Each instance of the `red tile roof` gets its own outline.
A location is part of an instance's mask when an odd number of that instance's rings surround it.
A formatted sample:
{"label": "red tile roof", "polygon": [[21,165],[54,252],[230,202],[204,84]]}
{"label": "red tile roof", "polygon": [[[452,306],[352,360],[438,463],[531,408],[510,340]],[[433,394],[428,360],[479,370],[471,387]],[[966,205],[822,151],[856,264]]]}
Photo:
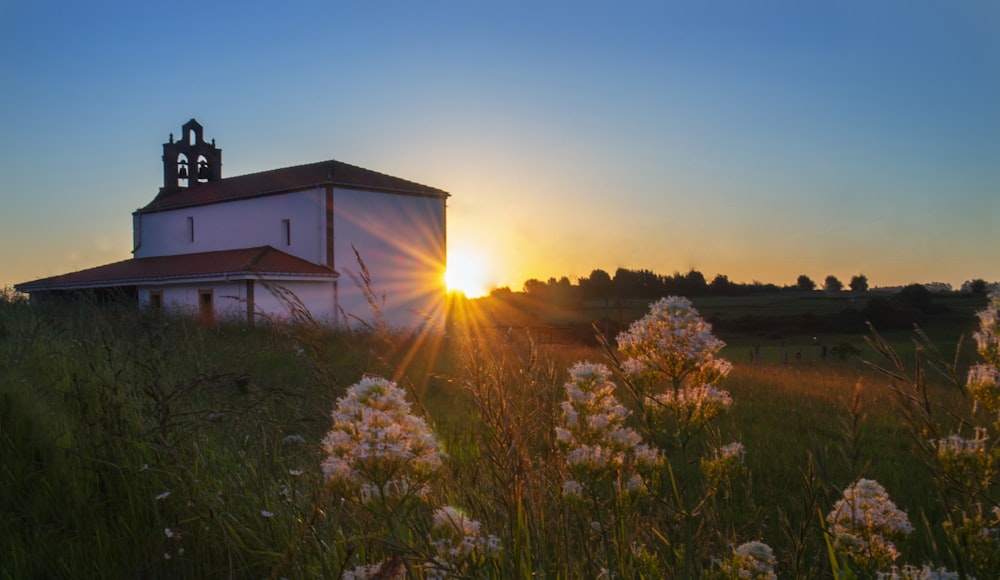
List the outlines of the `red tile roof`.
{"label": "red tile roof", "polygon": [[360,189],[445,198],[450,195],[442,190],[336,161],[331,160],[317,163],[296,166],[221,179],[178,190],[162,190],[151,203],[140,209],[135,213],[148,213],[181,207],[210,204],[235,199],[281,193],[328,185]]}
{"label": "red tile roof", "polygon": [[262,277],[288,276],[333,279],[337,277],[337,273],[331,268],[313,263],[267,246],[253,248],[131,259],[102,266],[14,285],[19,292],[31,292],[135,285],[139,284],[182,280],[201,277],[246,279]]}

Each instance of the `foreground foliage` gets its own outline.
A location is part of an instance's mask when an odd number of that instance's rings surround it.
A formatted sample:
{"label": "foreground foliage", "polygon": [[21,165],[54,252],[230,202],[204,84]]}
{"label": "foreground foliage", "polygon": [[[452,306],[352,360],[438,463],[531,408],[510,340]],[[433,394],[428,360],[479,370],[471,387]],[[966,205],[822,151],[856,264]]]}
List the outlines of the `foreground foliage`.
{"label": "foreground foliage", "polygon": [[983,312],[975,339],[980,358],[968,374],[918,333],[910,359],[876,333],[871,346],[884,357],[867,368],[841,360],[770,366],[727,362],[723,344],[685,298],[668,298],[654,304],[647,315],[602,348],[539,347],[457,314],[447,341],[434,333],[396,334],[377,324],[362,332],[329,332],[303,317],[282,325],[199,327],[183,319],[150,319],[113,305],[75,304],[40,310],[6,295],[0,303],[0,482],[0,577],[498,577],[814,578],[819,577],[991,577],[1000,567],[996,434],[1000,424],[1000,297]]}

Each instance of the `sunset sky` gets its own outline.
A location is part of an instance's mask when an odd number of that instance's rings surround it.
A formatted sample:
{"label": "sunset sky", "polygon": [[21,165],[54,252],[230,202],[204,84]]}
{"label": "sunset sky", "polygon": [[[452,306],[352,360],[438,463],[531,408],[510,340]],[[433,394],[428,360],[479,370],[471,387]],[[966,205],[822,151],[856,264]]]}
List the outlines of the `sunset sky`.
{"label": "sunset sky", "polygon": [[800,273],[820,282],[830,273],[845,281],[862,272],[874,286],[939,281],[958,285],[971,278],[1000,279],[1000,3],[993,1],[695,1],[621,2],[486,0],[445,1],[187,2],[0,0],[0,200],[0,287],[128,258],[131,250],[131,212],[150,201],[162,183],[162,143],[193,116],[223,150],[224,177],[333,158],[449,191],[448,238],[452,258],[479,264],[484,285],[521,288],[525,279],[588,276],[593,269],[643,268],[666,274],[697,268],[709,279],[722,272],[735,281],[792,284]]}

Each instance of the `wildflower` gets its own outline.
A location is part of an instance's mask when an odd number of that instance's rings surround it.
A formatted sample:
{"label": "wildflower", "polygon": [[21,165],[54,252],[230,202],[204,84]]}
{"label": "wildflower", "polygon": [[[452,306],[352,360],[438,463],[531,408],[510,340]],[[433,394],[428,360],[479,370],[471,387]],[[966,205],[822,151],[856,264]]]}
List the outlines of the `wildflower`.
{"label": "wildflower", "polygon": [[305,439],[301,436],[296,434],[297,435],[289,435],[283,438],[282,443],[284,445],[300,445],[305,443]]}
{"label": "wildflower", "polygon": [[701,459],[701,467],[707,481],[714,484],[728,481],[742,474],[745,469],[744,461],[745,451],[742,442],[732,442],[715,450],[711,457]]}
{"label": "wildflower", "polygon": [[731,407],[733,400],[727,391],[715,388],[709,384],[704,384],[696,387],[684,387],[659,394],[646,400],[646,406],[653,411],[654,415],[661,415],[666,411],[673,412],[682,428],[697,427],[706,424],[726,411]]}
{"label": "wildflower", "polygon": [[984,451],[986,443],[989,438],[987,430],[981,427],[976,427],[974,439],[966,439],[957,434],[953,434],[937,441],[937,453],[939,457],[957,454],[974,454]]}
{"label": "wildflower", "polygon": [[566,480],[563,485],[563,494],[571,496],[581,496],[583,492],[583,487],[578,482],[571,480]]}
{"label": "wildflower", "polygon": [[936,457],[943,470],[956,482],[968,486],[985,488],[989,486],[996,474],[996,465],[997,455],[995,451],[987,449],[988,433],[985,428],[977,427],[973,439],[964,438],[958,434],[953,434],[936,441]]}
{"label": "wildflower", "polygon": [[494,535],[484,536],[481,531],[481,523],[477,520],[469,518],[457,508],[446,505],[434,511],[432,530],[436,537],[434,544],[442,556],[446,554],[450,557],[460,556],[465,557],[477,551],[486,556],[495,556],[499,554],[500,547],[498,538]]}
{"label": "wildflower", "polygon": [[629,329],[617,336],[618,348],[626,358],[623,364],[623,370],[630,375],[656,377],[669,381],[675,389],[687,382],[694,384],[713,383],[726,376],[732,368],[731,363],[716,356],[726,344],[713,335],[711,325],[700,316],[689,300],[682,297],[673,296],[663,298],[651,305],[649,314],[631,324]]}
{"label": "wildflower", "polygon": [[980,323],[980,329],[972,335],[976,341],[979,353],[987,362],[995,366],[1000,366],[1000,292],[995,292],[990,295],[990,299],[986,309],[977,313]]}
{"label": "wildflower", "polygon": [[[494,535],[484,535],[479,521],[468,517],[457,508],[447,505],[433,511],[432,536],[431,541],[437,553],[437,561],[428,564],[428,578],[442,578],[458,576],[473,576],[474,569],[483,565],[486,561],[496,559],[501,550],[500,539]],[[442,574],[446,570],[450,573]]]}
{"label": "wildflower", "polygon": [[973,397],[977,405],[981,404],[992,413],[1000,413],[1000,368],[987,364],[978,364],[971,367],[968,372],[966,388]]}
{"label": "wildflower", "polygon": [[641,493],[646,490],[644,478],[652,476],[664,461],[659,452],[644,444],[640,435],[624,425],[629,412],[614,396],[615,385],[611,380],[611,374],[607,366],[580,361],[569,369],[570,379],[564,386],[567,398],[562,404],[562,425],[556,427],[557,444],[565,451],[565,460],[571,476],[564,484],[563,491],[567,496],[582,496],[584,487],[610,482],[628,492]]}
{"label": "wildflower", "polygon": [[180,533],[176,532],[170,528],[165,528],[164,530],[165,536],[169,539],[180,538]]}
{"label": "wildflower", "polygon": [[368,580],[372,579],[397,580],[403,580],[406,576],[406,569],[402,562],[396,559],[393,559],[372,565],[364,566],[366,565],[358,566],[351,570],[343,570],[341,577],[344,580]]}
{"label": "wildflower", "polygon": [[157,499],[155,500],[160,501],[165,499],[171,495],[171,491],[165,491],[154,497]]}
{"label": "wildflower", "polygon": [[261,510],[261,515],[265,518],[272,518],[274,515],[274,513],[270,511],[266,510]]}
{"label": "wildflower", "polygon": [[777,576],[774,570],[776,559],[770,546],[760,541],[750,541],[735,548],[731,556],[719,563],[720,568],[727,578],[734,578],[760,580],[777,580]]}
{"label": "wildflower", "polygon": [[898,558],[899,554],[894,544],[888,540],[889,536],[909,534],[913,529],[905,512],[901,511],[889,498],[887,492],[876,480],[860,479],[844,491],[843,498],[836,503],[827,518],[837,544],[861,565],[867,567],[883,568]]}
{"label": "wildflower", "polygon": [[302,475],[303,471],[298,469],[289,469],[289,474],[296,477]]}
{"label": "wildflower", "polygon": [[394,382],[378,377],[366,377],[352,387],[338,401],[332,414],[333,426],[322,443],[327,456],[322,465],[324,473],[329,481],[348,486],[358,492],[364,503],[394,499],[400,500],[415,496],[424,497],[429,490],[427,484],[441,465],[442,455],[438,442],[423,419],[412,414],[404,393]]}
{"label": "wildflower", "polygon": [[889,572],[877,572],[877,580],[956,580],[960,577],[958,573],[950,571],[944,568],[933,569],[930,565],[926,564],[919,568],[915,566],[907,564],[900,568],[894,565]]}

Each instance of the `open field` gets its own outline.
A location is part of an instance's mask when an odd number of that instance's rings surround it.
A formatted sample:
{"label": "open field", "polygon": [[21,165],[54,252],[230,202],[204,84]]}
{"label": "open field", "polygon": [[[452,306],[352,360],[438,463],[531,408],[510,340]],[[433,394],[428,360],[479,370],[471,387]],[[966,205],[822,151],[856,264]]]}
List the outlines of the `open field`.
{"label": "open field", "polygon": [[[828,513],[843,489],[861,476],[878,480],[913,523],[915,532],[897,541],[904,562],[956,567],[943,532],[949,515],[934,476],[886,378],[861,360],[883,363],[858,335],[762,337],[734,332],[722,354],[735,364],[722,386],[732,394],[733,408],[669,454],[670,477],[663,476],[648,498],[614,517],[622,531],[609,535],[598,513],[579,519],[560,491],[566,473],[555,437],[568,369],[577,361],[608,362],[600,346],[534,343],[498,329],[474,308],[457,317],[449,337],[330,333],[309,325],[199,327],[181,319],[150,319],[116,307],[84,304],[46,311],[8,300],[0,304],[0,457],[0,516],[0,578],[51,577],[328,577],[393,556],[405,559],[412,575],[423,576],[419,563],[432,559],[423,505],[382,515],[344,499],[324,480],[322,442],[338,399],[367,373],[392,379],[407,391],[414,412],[425,417],[447,454],[427,501],[462,507],[504,546],[498,559],[463,563],[465,573],[487,577],[588,577],[610,567],[619,573],[693,577],[706,573],[737,544],[760,539],[774,548],[779,578],[814,578],[832,574],[819,515]],[[702,505],[694,501],[705,489],[697,457],[733,439],[744,444],[746,472],[720,488]],[[960,389],[936,378],[926,383],[932,416],[946,434],[962,419],[981,426],[985,418],[970,416],[971,401]],[[946,345],[972,328],[968,315],[986,303],[953,302],[952,319],[932,319],[933,340]],[[719,301],[703,303],[710,316],[798,308],[803,302]],[[907,368],[914,364],[911,332],[890,334]],[[860,351],[842,359],[820,350],[848,342]],[[623,539],[643,548],[644,557],[620,548]],[[760,360],[749,357],[759,343]]]}

